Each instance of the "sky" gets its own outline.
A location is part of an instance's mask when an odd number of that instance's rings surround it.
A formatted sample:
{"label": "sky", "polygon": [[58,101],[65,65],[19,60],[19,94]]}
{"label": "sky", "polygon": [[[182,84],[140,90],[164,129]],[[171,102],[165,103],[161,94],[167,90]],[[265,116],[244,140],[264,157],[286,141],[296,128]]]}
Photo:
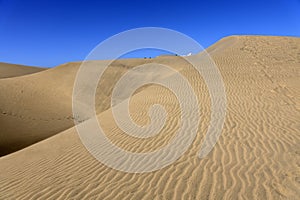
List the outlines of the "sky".
{"label": "sky", "polygon": [[[198,0],[173,1],[155,0],[128,0],[124,1],[104,0],[95,1],[85,0],[75,0],[71,1],[57,0],[0,0],[0,62],[4,62],[45,67],[53,67],[67,62],[83,60],[96,45],[108,38],[123,31],[135,28],[146,27],[160,27],[173,29],[189,36],[206,48],[225,36],[234,35],[275,35],[300,37],[300,0],[208,0],[204,1]],[[137,57],[154,56],[158,52],[142,51],[133,55]]]}

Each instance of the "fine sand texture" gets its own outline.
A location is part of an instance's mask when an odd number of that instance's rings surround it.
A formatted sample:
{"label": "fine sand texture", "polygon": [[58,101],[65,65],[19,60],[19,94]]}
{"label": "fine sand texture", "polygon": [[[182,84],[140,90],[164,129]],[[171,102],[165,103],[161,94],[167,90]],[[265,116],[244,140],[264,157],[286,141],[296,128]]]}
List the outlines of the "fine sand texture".
{"label": "fine sand texture", "polygon": [[[0,82],[0,163],[0,199],[157,199],[188,199],[192,200],[205,199],[300,199],[300,39],[291,37],[256,36],[231,36],[222,39],[207,49],[217,66],[223,78],[227,99],[226,117],[221,136],[213,149],[206,157],[201,159],[197,156],[202,144],[210,122],[211,105],[208,90],[202,77],[180,56],[164,56],[151,59],[128,59],[114,61],[104,74],[98,85],[95,97],[95,105],[98,120],[106,135],[115,145],[127,151],[142,153],[154,151],[168,144],[180,126],[180,107],[175,95],[170,90],[158,85],[147,85],[137,90],[130,100],[129,108],[132,119],[139,125],[149,124],[148,110],[152,104],[161,104],[168,114],[165,125],[158,135],[145,139],[136,138],[128,135],[118,128],[114,120],[110,106],[111,92],[119,78],[134,66],[150,63],[158,63],[171,66],[182,74],[191,84],[199,101],[200,121],[196,138],[184,154],[172,164],[162,169],[147,173],[127,173],[108,167],[95,159],[83,145],[74,126],[74,120],[83,124],[90,121],[82,116],[72,117],[72,95],[75,77],[81,63],[77,62],[63,64],[54,68],[41,71],[32,71],[27,73],[13,72],[14,68],[0,66],[4,74],[11,74],[9,78],[1,77]],[[105,66],[109,61],[87,61],[92,65]],[[156,116],[157,121],[162,116]]]}

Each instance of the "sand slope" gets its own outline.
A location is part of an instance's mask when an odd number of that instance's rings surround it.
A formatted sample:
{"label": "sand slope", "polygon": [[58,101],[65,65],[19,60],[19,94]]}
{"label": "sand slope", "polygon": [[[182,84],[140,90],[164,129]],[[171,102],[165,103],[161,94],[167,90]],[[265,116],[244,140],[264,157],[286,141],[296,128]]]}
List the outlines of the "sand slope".
{"label": "sand slope", "polygon": [[[27,125],[30,119],[25,117],[34,115],[46,119],[71,115],[70,101],[72,84],[78,63],[67,64],[44,72],[14,79],[0,80],[0,91],[5,91],[5,86],[12,89],[0,98],[2,107],[22,114],[23,118],[16,119],[4,113],[0,119],[2,148],[9,148],[8,141],[15,141],[22,136],[17,133],[29,134],[17,143],[27,142],[29,137],[42,139],[54,134],[56,135],[16,152],[0,158],[0,199],[299,199],[300,193],[300,127],[299,123],[300,115],[300,39],[287,37],[235,36],[223,39],[208,49],[211,53],[223,77],[227,94],[227,113],[224,128],[220,139],[211,153],[205,159],[198,159],[197,153],[201,146],[209,121],[210,106],[207,88],[203,84],[193,80],[202,80],[190,67],[176,57],[162,57],[156,61],[177,66],[198,92],[198,97],[202,103],[199,105],[202,111],[197,137],[186,153],[173,164],[161,170],[143,174],[133,174],[121,172],[107,167],[94,159],[81,143],[74,127],[69,129],[72,125],[71,118],[65,121],[54,120],[43,123],[39,122],[36,127]],[[166,145],[178,127],[180,111],[174,95],[164,88],[157,86],[151,86],[144,88],[133,97],[130,106],[133,119],[140,124],[148,123],[147,108],[154,103],[162,103],[169,113],[166,125],[159,135],[148,140],[142,140],[130,137],[117,128],[108,105],[109,89],[120,75],[126,71],[125,67],[148,62],[143,60],[121,61],[115,65],[123,67],[113,69],[107,77],[114,75],[112,79],[107,78],[102,82],[108,89],[104,92],[100,86],[97,95],[99,106],[98,117],[109,138],[117,145],[129,151],[138,152],[147,152]],[[26,91],[22,101],[13,104],[12,101],[21,89]],[[15,128],[15,124],[20,124],[20,129]],[[114,72],[122,68],[123,72]],[[66,131],[58,133],[59,129]]]}
{"label": "sand slope", "polygon": [[47,69],[45,68],[33,67],[21,65],[13,64],[6,63],[0,62],[0,78],[8,78],[13,77],[20,76],[28,74],[39,72]]}
{"label": "sand slope", "polygon": [[[74,82],[78,68],[82,64],[79,62],[74,62],[61,65],[57,67],[39,73],[8,79],[0,79],[0,123],[1,127],[0,136],[0,156],[13,152],[58,133],[74,125],[72,111],[72,95]],[[129,69],[135,66],[154,61],[153,59],[135,59],[131,60],[114,61],[100,80],[96,95],[96,104],[97,112],[100,113],[109,108],[111,92],[115,84],[124,73]],[[96,63],[96,67],[100,67],[108,63],[108,61],[89,61],[94,68]],[[177,61],[174,67],[179,66],[184,62],[179,58],[175,58]],[[173,62],[173,58],[161,60],[161,63]]]}

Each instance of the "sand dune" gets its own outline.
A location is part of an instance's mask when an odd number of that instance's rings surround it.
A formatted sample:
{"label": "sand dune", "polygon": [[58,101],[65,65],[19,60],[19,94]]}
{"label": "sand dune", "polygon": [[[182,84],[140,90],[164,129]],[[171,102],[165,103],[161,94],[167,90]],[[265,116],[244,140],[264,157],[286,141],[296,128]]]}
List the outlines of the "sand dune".
{"label": "sand dune", "polygon": [[19,76],[30,74],[38,72],[45,70],[47,69],[43,68],[35,67],[21,65],[13,64],[6,63],[0,62],[0,78],[7,78]]}
{"label": "sand dune", "polygon": [[[74,82],[77,71],[81,63],[68,63],[39,73],[8,79],[0,79],[0,118],[1,130],[0,151],[0,155],[5,155],[49,137],[73,126],[72,103],[72,95]],[[115,84],[126,71],[134,66],[140,65],[149,62],[153,62],[153,59],[137,59],[133,60],[125,60],[113,62],[104,75],[99,83],[99,87],[96,94],[96,104],[97,112],[100,113],[109,108],[110,102],[110,94]],[[96,67],[106,64],[106,61],[89,61],[94,67],[97,62]],[[183,63],[182,59],[177,58],[176,66]],[[172,61],[171,58],[161,61],[167,63]]]}
{"label": "sand dune", "polygon": [[[158,62],[173,66],[190,81],[200,100],[201,120],[196,138],[186,153],[171,165],[155,172],[140,174],[126,173],[112,169],[100,163],[90,155],[81,142],[73,124],[71,105],[73,82],[80,63],[68,63],[52,69],[30,75],[0,80],[0,110],[0,132],[1,136],[0,145],[2,155],[22,149],[0,158],[0,199],[300,199],[300,181],[300,128],[299,124],[300,114],[300,39],[289,37],[243,36],[233,36],[225,38],[208,48],[220,71],[224,80],[227,97],[227,111],[225,124],[220,139],[210,154],[202,160],[197,157],[197,153],[200,148],[209,123],[210,101],[207,89],[201,77],[185,62],[179,57],[161,57],[154,59],[137,59],[123,60],[113,63],[99,84],[96,97],[96,103],[98,118],[107,135],[115,145],[132,152],[146,152],[155,150],[167,144],[174,134],[179,125],[180,109],[174,95],[168,90],[160,86],[152,85],[140,89],[131,99],[130,110],[133,118],[139,125],[150,123],[147,114],[149,106],[158,103],[164,105],[169,114],[165,126],[159,135],[148,140],[135,138],[125,134],[116,126],[109,105],[112,88],[121,75],[134,66],[149,62]],[[92,61],[103,65],[106,61]]]}

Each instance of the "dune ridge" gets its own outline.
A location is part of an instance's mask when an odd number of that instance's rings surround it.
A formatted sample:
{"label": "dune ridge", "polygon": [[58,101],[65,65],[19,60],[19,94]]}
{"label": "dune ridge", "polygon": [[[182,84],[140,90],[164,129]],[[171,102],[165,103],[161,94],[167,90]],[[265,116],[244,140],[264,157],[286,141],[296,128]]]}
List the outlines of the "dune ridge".
{"label": "dune ridge", "polygon": [[[247,36],[231,36],[223,39],[207,49],[218,66],[224,81],[227,97],[227,111],[225,124],[220,139],[210,154],[202,160],[197,157],[197,153],[200,148],[209,123],[210,103],[207,89],[201,77],[195,73],[191,67],[179,58],[173,57],[162,57],[148,61],[142,59],[117,61],[100,84],[97,92],[98,118],[107,135],[115,145],[132,152],[145,152],[152,151],[166,145],[178,127],[180,112],[176,99],[167,89],[154,85],[143,88],[132,97],[130,107],[133,119],[139,124],[148,124],[147,108],[154,103],[161,103],[170,114],[162,133],[148,140],[137,139],[124,134],[115,124],[109,106],[110,92],[115,82],[128,69],[144,62],[158,62],[171,65],[187,78],[195,89],[200,100],[201,120],[196,138],[185,154],[171,165],[154,172],[142,174],[126,173],[109,168],[95,160],[83,146],[72,123],[54,121],[28,128],[28,117],[34,114],[36,118],[71,116],[71,107],[72,83],[79,65],[78,63],[70,63],[42,72],[28,76],[0,80],[0,91],[4,91],[9,96],[1,95],[1,106],[10,110],[15,109],[25,117],[18,120],[12,119],[7,115],[0,115],[1,141],[17,141],[10,135],[15,133],[15,138],[21,136],[14,132],[30,133],[22,140],[27,140],[29,134],[32,138],[25,148],[0,158],[0,199],[298,199],[300,195],[300,128],[299,124],[300,112],[300,78],[300,39],[291,37]],[[38,105],[32,109],[29,103],[11,105],[12,99],[18,94],[21,85],[28,93],[34,91],[46,91],[39,97],[39,102],[30,102]],[[21,102],[33,101],[32,95],[26,95]],[[36,143],[31,141],[38,136],[41,141]],[[60,113],[52,113],[54,106]],[[6,148],[10,146],[2,142],[2,147]],[[13,124],[20,124],[20,128],[16,129]],[[107,87],[101,91],[101,83]],[[53,83],[49,81],[41,82],[41,80],[53,80]],[[63,131],[52,130],[58,127]],[[4,89],[10,87],[10,92]],[[26,113],[26,108],[32,110]]]}

